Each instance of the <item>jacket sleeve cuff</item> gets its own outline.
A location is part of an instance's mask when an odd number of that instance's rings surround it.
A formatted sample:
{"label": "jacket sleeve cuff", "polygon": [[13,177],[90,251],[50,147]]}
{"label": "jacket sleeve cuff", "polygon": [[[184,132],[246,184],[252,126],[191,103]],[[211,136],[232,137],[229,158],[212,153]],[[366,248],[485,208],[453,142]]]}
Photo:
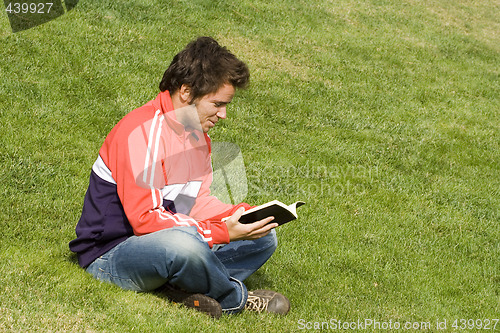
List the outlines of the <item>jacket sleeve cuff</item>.
{"label": "jacket sleeve cuff", "polygon": [[254,207],[246,203],[241,203],[234,206],[227,211],[211,218],[206,222],[210,223],[211,234],[212,238],[212,242],[208,242],[211,248],[214,244],[228,244],[230,241],[229,235],[226,223],[222,219],[226,218],[232,215],[241,207],[243,207],[247,210]]}
{"label": "jacket sleeve cuff", "polygon": [[212,235],[212,243],[215,244],[228,244],[230,241],[229,234],[227,228],[227,226],[225,222],[217,222],[213,221],[210,223]]}

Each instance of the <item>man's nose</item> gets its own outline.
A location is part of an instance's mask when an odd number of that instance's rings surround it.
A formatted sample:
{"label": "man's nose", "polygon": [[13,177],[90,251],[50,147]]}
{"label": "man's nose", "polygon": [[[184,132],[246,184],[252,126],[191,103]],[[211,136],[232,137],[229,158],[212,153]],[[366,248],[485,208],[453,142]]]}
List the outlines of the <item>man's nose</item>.
{"label": "man's nose", "polygon": [[226,112],[226,106],[221,106],[223,107],[220,107],[216,115],[220,118],[223,119],[225,119],[227,115]]}

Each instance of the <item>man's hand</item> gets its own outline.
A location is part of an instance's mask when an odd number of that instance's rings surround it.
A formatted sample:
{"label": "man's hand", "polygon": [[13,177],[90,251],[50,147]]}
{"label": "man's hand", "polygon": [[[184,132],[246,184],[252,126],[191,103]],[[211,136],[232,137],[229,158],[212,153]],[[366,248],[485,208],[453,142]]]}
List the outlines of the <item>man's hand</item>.
{"label": "man's hand", "polygon": [[225,221],[228,230],[230,241],[243,240],[248,240],[257,239],[266,236],[274,228],[278,226],[278,223],[268,223],[274,219],[274,217],[268,217],[259,221],[247,224],[243,224],[239,222],[239,219],[245,210],[242,206],[230,217]]}

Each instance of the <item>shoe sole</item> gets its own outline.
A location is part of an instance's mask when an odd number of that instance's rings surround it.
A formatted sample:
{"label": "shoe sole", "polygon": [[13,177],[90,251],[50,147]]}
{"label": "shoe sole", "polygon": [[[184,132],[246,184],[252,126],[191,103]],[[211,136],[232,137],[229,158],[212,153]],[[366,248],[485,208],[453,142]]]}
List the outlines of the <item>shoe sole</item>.
{"label": "shoe sole", "polygon": [[176,304],[181,304],[189,308],[191,308],[206,314],[212,317],[217,319],[221,317],[222,313],[222,309],[219,302],[214,299],[202,294],[198,293],[192,294],[179,290],[167,285],[159,288],[156,291],[160,296],[168,298],[172,302]]}
{"label": "shoe sole", "polygon": [[191,308],[204,313],[216,319],[220,318],[222,315],[222,310],[220,304],[214,299],[209,297],[202,294],[193,294],[184,299],[180,303],[189,308]]}

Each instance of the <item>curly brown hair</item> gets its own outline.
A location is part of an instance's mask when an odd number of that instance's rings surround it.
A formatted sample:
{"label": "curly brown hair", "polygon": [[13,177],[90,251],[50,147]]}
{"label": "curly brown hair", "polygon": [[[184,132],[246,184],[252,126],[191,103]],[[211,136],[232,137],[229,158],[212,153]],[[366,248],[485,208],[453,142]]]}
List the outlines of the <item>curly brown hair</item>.
{"label": "curly brown hair", "polygon": [[176,92],[184,84],[190,87],[191,95],[191,102],[196,99],[205,95],[215,92],[225,84],[230,84],[236,88],[245,88],[248,84],[250,75],[249,70],[246,64],[240,60],[228,50],[211,37],[200,37],[186,45],[185,49],[178,53],[174,58],[166,71],[160,83],[159,87],[162,92],[167,90],[172,94]]}

